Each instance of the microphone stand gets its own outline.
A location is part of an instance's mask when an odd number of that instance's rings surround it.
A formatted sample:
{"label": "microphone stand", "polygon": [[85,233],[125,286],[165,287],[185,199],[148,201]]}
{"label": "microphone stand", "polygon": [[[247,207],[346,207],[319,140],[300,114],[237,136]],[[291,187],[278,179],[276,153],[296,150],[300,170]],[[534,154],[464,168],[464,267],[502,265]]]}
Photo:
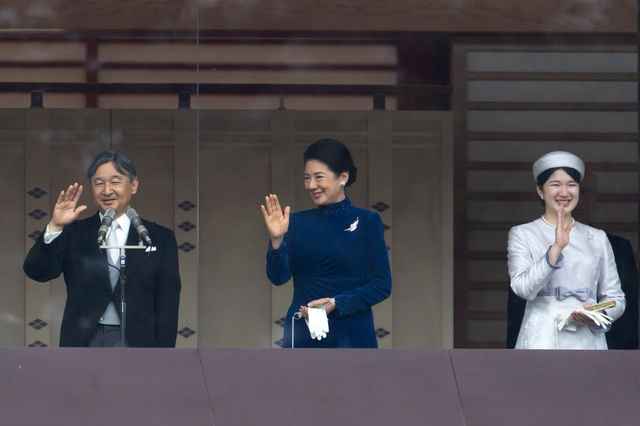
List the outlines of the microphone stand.
{"label": "microphone stand", "polygon": [[126,271],[126,249],[147,249],[142,240],[141,240],[137,246],[108,246],[105,241],[99,248],[108,249],[119,249],[120,255],[119,281],[121,288],[121,346],[125,348],[126,336],[126,297],[125,293]]}

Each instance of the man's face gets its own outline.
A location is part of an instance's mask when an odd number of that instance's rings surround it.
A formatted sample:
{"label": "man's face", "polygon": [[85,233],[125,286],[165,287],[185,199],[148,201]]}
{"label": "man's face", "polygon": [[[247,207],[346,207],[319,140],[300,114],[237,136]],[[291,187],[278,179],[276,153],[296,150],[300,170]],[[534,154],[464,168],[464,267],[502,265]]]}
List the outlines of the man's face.
{"label": "man's face", "polygon": [[125,213],[129,206],[133,194],[137,193],[138,181],[137,176],[131,183],[129,176],[119,173],[112,162],[104,164],[97,168],[96,172],[91,179],[91,185],[94,202],[98,209],[104,214],[107,208],[111,207],[116,210],[116,218]]}

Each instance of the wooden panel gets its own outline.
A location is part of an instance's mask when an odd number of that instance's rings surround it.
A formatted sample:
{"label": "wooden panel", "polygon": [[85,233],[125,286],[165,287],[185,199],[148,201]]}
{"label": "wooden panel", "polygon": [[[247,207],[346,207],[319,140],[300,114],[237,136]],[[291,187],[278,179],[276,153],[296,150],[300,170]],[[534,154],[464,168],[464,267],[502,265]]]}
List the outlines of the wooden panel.
{"label": "wooden panel", "polygon": [[[79,201],[79,205],[87,205],[89,209],[81,214],[82,218],[90,216],[95,210],[87,183],[86,171],[91,161],[99,152],[108,147],[109,137],[109,113],[104,111],[88,110],[33,110],[25,110],[26,123],[25,160],[25,183],[27,192],[34,190],[44,195],[38,199],[29,194],[25,194],[27,220],[25,230],[25,253],[33,244],[33,237],[44,231],[59,193],[75,181],[86,187]],[[37,283],[23,276],[26,283],[26,324],[36,324],[25,328],[27,346],[58,346],[60,329],[66,296],[66,289],[62,276],[48,283]],[[30,215],[36,208],[47,214],[39,219]],[[47,326],[40,328],[36,325],[46,321]]]}
{"label": "wooden panel", "polygon": [[[200,147],[200,244],[199,293],[200,347],[271,347],[271,285],[266,277],[265,268],[266,245],[268,237],[260,207],[264,202],[264,196],[270,192],[270,147],[267,143],[237,144],[219,134],[215,144],[203,142]],[[206,121],[216,114],[204,114],[201,120]]]}
{"label": "wooden panel", "polygon": [[44,208],[35,198],[27,196],[25,188],[28,182],[25,178],[25,115],[23,110],[0,110],[0,180],[3,184],[3,201],[0,205],[0,217],[2,217],[2,243],[0,247],[0,268],[3,272],[1,283],[3,295],[0,300],[0,346],[25,346],[25,327],[26,309],[25,280],[22,268],[26,245],[33,241],[25,236],[25,224],[31,220],[37,222],[26,215],[25,211],[30,212],[35,209],[37,204]]}
{"label": "wooden panel", "polygon": [[426,3],[419,0],[381,0],[373,3],[366,0],[355,0],[345,3],[334,0],[319,2],[311,0],[269,0],[258,2],[206,2],[198,4],[193,0],[168,1],[108,2],[97,0],[78,3],[67,1],[49,2],[48,14],[29,13],[38,1],[5,0],[3,6],[13,11],[14,19],[5,21],[9,28],[120,30],[195,30],[198,11],[200,30],[293,31],[392,31],[477,32],[619,32],[634,33],[636,29],[636,2],[629,0],[613,0],[606,3],[587,3],[575,0],[558,3],[554,0],[543,0],[533,3],[522,0],[477,0],[460,3],[438,0]]}
{"label": "wooden panel", "polygon": [[[390,250],[393,272],[401,277],[394,285],[393,297],[374,308],[376,327],[392,334],[378,340],[381,348],[396,347],[395,332],[402,336],[399,345],[407,347],[450,347],[452,338],[451,319],[451,266],[446,255],[452,245],[450,241],[451,194],[450,169],[450,116],[446,114],[415,112],[282,111],[206,111],[202,117],[200,159],[200,188],[208,188],[200,196],[201,211],[205,212],[200,227],[200,331],[202,347],[277,347],[282,337],[282,327],[278,325],[291,302],[291,283],[276,288],[267,281],[264,267],[268,237],[259,208],[266,194],[276,192],[282,203],[297,211],[315,207],[303,185],[302,153],[309,144],[322,137],[333,137],[343,142],[350,148],[358,170],[358,181],[347,191],[354,205],[371,209],[375,203],[382,202],[391,207],[381,212],[383,223],[388,226],[385,237]],[[426,291],[429,295],[426,309],[405,309],[404,305]],[[397,267],[393,247],[404,247],[404,257]],[[423,209],[434,210],[430,226],[424,227]],[[396,226],[403,230],[400,238],[395,237]],[[402,320],[399,328],[394,325],[397,314]],[[395,215],[396,210],[404,213],[399,222]],[[395,299],[395,291],[402,295],[398,303]],[[418,326],[429,322],[429,327]]]}
{"label": "wooden panel", "polygon": [[506,249],[508,231],[511,226],[533,220],[542,213],[531,171],[532,163],[544,153],[557,150],[567,150],[581,157],[598,178],[600,195],[595,209],[589,219],[592,225],[629,239],[636,250],[638,245],[637,76],[630,74],[638,67],[635,46],[521,45],[491,45],[478,43],[471,45],[456,45],[454,57],[456,84],[460,89],[455,100],[460,160],[456,165],[465,178],[456,191],[459,196],[455,209],[464,209],[464,217],[458,217],[456,229],[465,229],[457,244],[456,270],[464,271],[456,280],[456,342],[458,347],[494,347],[505,339],[506,301],[502,307],[489,303],[496,290],[505,293],[508,288]]}
{"label": "wooden panel", "polygon": [[[281,318],[291,300],[291,285],[274,288],[265,277],[265,257],[268,237],[259,207],[268,192],[277,192],[295,211],[314,207],[303,186],[301,155],[307,145],[321,137],[335,137],[349,145],[359,170],[357,182],[348,192],[355,205],[370,209],[379,201],[390,207],[381,211],[391,256],[393,273],[398,275],[392,298],[375,308],[376,326],[392,334],[380,339],[381,348],[395,347],[395,332],[399,335],[397,345],[408,347],[451,347],[452,264],[447,253],[451,253],[451,118],[448,113],[363,111],[201,111],[201,137],[198,145],[194,110],[60,110],[34,109],[0,112],[6,125],[0,135],[0,145],[11,150],[12,161],[19,160],[24,143],[24,175],[17,166],[8,168],[12,188],[41,187],[48,193],[37,201],[25,195],[28,212],[37,207],[49,215],[57,192],[75,181],[86,183],[86,168],[97,153],[109,147],[126,151],[135,160],[140,178],[140,191],[133,199],[139,214],[175,230],[178,241],[182,283],[179,329],[189,335],[178,337],[178,347],[273,347],[282,336],[282,328],[273,322]],[[66,293],[60,278],[49,285],[27,282],[27,292],[12,294],[11,303],[17,306],[18,326],[28,337],[27,344],[56,346]],[[26,234],[43,230],[46,219],[25,218],[25,212],[15,211],[7,221],[25,221]],[[24,236],[24,250],[7,267],[21,277],[22,256],[34,241]],[[38,319],[47,322],[45,329],[36,330],[23,324]],[[90,207],[84,217],[95,212],[88,190],[80,200]],[[20,300],[27,300],[26,312],[20,315]],[[422,309],[405,309],[417,303]],[[195,229],[186,230],[187,224],[195,225]],[[9,330],[16,325],[1,324]],[[187,201],[190,208],[180,208]],[[400,249],[400,257],[392,255]]]}
{"label": "wooden panel", "polygon": [[113,148],[127,153],[135,163],[139,181],[139,189],[132,199],[132,204],[140,216],[174,230],[179,248],[178,255],[182,288],[181,293],[176,347],[187,348],[194,348],[198,346],[199,333],[198,320],[198,225],[196,112],[189,110],[113,110],[111,134]]}
{"label": "wooden panel", "polygon": [[[422,144],[411,144],[401,143],[393,146],[393,162],[394,248],[394,346],[401,348],[434,347],[453,347],[453,288],[450,284],[453,279],[452,237],[453,205],[452,147],[449,116],[432,114],[421,122],[433,126],[430,132],[423,135]],[[437,128],[439,135],[439,144],[433,144],[430,136]]]}

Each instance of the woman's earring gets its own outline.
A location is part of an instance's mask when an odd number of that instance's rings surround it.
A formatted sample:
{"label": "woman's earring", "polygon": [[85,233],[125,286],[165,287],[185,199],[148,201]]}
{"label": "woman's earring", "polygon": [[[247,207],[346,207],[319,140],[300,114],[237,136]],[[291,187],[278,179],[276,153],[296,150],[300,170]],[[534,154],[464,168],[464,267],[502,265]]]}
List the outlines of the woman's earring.
{"label": "woman's earring", "polygon": [[344,187],[346,184],[346,183],[341,181],[340,184],[340,186]]}
{"label": "woman's earring", "polygon": [[541,200],[544,200],[544,197],[542,196],[540,196]]}

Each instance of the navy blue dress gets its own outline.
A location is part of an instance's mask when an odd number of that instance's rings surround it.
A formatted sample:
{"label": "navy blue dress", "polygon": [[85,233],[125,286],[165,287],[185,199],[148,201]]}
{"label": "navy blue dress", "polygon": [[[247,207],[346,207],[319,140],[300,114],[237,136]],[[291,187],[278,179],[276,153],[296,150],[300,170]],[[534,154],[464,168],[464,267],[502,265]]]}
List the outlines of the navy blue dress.
{"label": "navy blue dress", "polygon": [[[292,347],[291,325],[294,321],[295,347],[376,348],[377,343],[371,307],[389,297],[391,290],[391,276],[388,256],[381,219],[378,213],[353,206],[349,199],[330,205],[291,214],[289,227],[282,245],[274,250],[270,244],[267,256],[267,276],[274,285],[283,285],[293,276],[294,293],[292,302],[287,313],[284,330],[283,347]],[[330,330],[325,339],[312,341],[305,320],[291,320],[302,305],[306,306],[311,301],[326,297],[335,297],[336,307],[328,316]]]}

